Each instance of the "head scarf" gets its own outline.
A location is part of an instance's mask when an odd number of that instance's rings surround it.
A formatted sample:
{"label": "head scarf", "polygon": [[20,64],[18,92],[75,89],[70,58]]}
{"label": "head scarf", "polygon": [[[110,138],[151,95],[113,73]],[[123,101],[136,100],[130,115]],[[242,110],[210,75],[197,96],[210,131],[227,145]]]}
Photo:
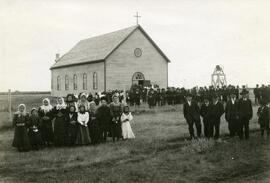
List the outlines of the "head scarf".
{"label": "head scarf", "polygon": [[[57,103],[56,108],[58,110],[62,109],[66,109],[66,105],[63,97],[59,97],[58,96],[57,101],[58,105]],[[59,103],[59,98],[62,102],[62,104]]]}
{"label": "head scarf", "polygon": [[[26,105],[24,104],[19,104],[18,107],[18,111],[15,113],[18,114],[20,116],[26,116]],[[22,112],[19,110],[22,105],[24,107],[24,111]]]}
{"label": "head scarf", "polygon": [[[85,110],[89,110],[89,103],[87,99],[87,94],[83,93],[82,92],[79,98],[79,101],[77,103],[78,108],[79,106],[84,105],[85,106]],[[81,101],[81,97],[84,96],[86,97],[86,99],[83,103],[83,101]]]}
{"label": "head scarf", "polygon": [[[50,100],[48,98],[44,98],[46,99],[43,99],[42,103],[44,104],[39,108],[41,108],[41,110],[42,110],[46,113],[52,110],[53,107],[52,106],[50,103]],[[48,103],[47,107],[46,105],[45,107],[44,102],[47,101]]]}

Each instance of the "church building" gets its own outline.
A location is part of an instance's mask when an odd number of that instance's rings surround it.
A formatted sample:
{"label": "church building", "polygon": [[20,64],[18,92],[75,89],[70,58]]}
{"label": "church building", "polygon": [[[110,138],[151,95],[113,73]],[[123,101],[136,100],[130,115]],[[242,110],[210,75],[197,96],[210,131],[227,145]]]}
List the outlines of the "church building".
{"label": "church building", "polygon": [[51,72],[51,92],[52,96],[65,96],[69,93],[77,94],[81,92],[93,93],[111,90],[129,90],[133,84],[146,86],[153,85],[157,85],[161,88],[166,88],[168,85],[168,64],[170,61],[167,57],[144,30],[139,24],[131,27],[99,36],[86,39],[80,41],[69,51],[61,57],[57,53],[54,65],[50,68]]}

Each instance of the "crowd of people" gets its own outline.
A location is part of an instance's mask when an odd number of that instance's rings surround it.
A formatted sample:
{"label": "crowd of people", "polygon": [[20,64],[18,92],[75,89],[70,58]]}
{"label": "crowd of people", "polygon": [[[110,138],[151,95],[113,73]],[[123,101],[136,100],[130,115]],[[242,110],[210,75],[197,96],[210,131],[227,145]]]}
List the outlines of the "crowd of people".
{"label": "crowd of people", "polygon": [[[47,146],[71,146],[104,143],[109,135],[113,141],[121,139],[135,138],[131,128],[130,122],[133,118],[128,105],[138,107],[143,103],[148,104],[150,109],[156,106],[183,104],[183,113],[187,123],[190,136],[191,139],[202,137],[202,122],[203,126],[204,138],[220,139],[220,125],[221,117],[225,112],[225,118],[228,123],[228,129],[231,137],[238,135],[240,139],[249,139],[249,122],[253,116],[252,102],[249,98],[249,92],[244,85],[241,88],[230,85],[221,87],[195,87],[191,89],[179,88],[169,88],[165,89],[155,88],[145,88],[135,85],[128,91],[110,91],[99,93],[91,94],[82,93],[77,96],[70,94],[67,95],[66,100],[60,97],[57,100],[57,105],[53,107],[48,98],[43,100],[43,105],[37,109],[33,107],[30,114],[26,113],[26,106],[23,104],[19,105],[18,110],[15,114],[13,120],[15,131],[13,146],[18,148],[19,151],[25,151],[31,149],[40,149]],[[266,132],[268,138],[270,134],[269,125],[270,120],[269,116],[270,90],[270,86],[261,85],[261,87],[257,86],[253,91],[255,96],[255,104],[261,104],[257,112],[258,117],[258,121],[261,127],[261,136]],[[196,136],[195,134],[194,125],[196,129]]]}
{"label": "crowd of people", "polygon": [[125,105],[119,101],[119,94],[114,94],[112,97],[112,102],[108,104],[106,97],[101,97],[97,105],[97,100],[90,100],[86,93],[81,93],[77,100],[73,94],[67,94],[66,101],[61,97],[57,98],[57,105],[53,107],[48,98],[43,99],[43,105],[38,108],[32,108],[30,114],[27,113],[25,104],[20,104],[18,107],[18,111],[14,114],[13,123],[15,127],[14,139],[12,145],[20,151],[38,150],[45,147],[56,146],[70,146],[87,145],[91,144],[95,145],[101,143],[106,142],[108,136],[110,136],[113,141],[123,139],[133,139],[135,136],[131,128],[130,122],[131,122],[133,118],[128,105]]}

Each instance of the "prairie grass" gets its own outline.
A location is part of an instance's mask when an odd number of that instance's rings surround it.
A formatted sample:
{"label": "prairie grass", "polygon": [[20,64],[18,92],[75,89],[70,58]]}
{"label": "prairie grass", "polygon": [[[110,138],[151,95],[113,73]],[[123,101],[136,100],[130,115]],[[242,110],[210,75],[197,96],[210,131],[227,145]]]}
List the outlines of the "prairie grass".
{"label": "prairie grass", "polygon": [[[231,139],[227,138],[227,124],[222,118],[221,125],[221,132],[223,139],[220,143],[203,139],[192,141],[185,140],[188,136],[188,128],[182,113],[182,105],[178,106],[167,106],[150,110],[146,106],[142,106],[139,110],[145,110],[145,112],[134,114],[134,120],[131,124],[136,136],[135,140],[121,141],[113,143],[110,139],[107,143],[94,146],[86,146],[70,148],[65,147],[61,148],[46,148],[40,151],[33,151],[25,153],[18,153],[11,145],[13,134],[13,128],[2,128],[0,131],[0,182],[80,182],[125,183],[130,182],[150,182],[154,183],[175,182],[200,182],[204,183],[225,182],[269,182],[270,154],[269,155],[270,145],[268,141],[261,139],[257,131],[259,128],[256,117],[249,123],[252,130],[250,141],[241,141],[236,137]],[[8,124],[6,112],[0,112],[0,122]]]}

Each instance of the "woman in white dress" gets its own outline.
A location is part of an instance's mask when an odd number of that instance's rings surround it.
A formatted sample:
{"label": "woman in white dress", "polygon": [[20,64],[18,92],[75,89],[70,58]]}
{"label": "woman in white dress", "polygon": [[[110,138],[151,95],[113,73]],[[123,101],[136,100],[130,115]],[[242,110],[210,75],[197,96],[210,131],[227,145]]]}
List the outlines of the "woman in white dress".
{"label": "woman in white dress", "polygon": [[131,128],[130,121],[134,120],[133,119],[133,117],[130,111],[129,112],[129,107],[127,106],[125,106],[123,110],[123,112],[121,116],[121,123],[122,133],[123,139],[134,139],[135,137],[135,136]]}

